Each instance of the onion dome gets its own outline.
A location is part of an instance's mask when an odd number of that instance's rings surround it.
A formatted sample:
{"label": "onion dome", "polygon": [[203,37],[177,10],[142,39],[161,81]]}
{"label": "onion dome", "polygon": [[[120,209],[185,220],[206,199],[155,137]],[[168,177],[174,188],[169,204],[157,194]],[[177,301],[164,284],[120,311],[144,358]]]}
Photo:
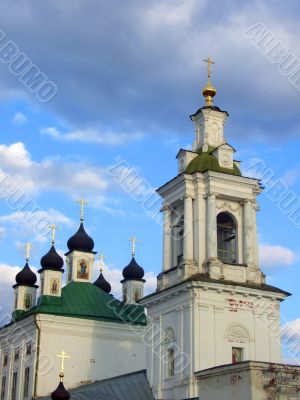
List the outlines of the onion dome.
{"label": "onion dome", "polygon": [[51,397],[52,400],[66,400],[70,399],[70,393],[66,390],[62,381],[61,381],[58,386],[56,390],[52,392]]}
{"label": "onion dome", "polygon": [[82,251],[92,251],[94,247],[94,242],[93,240],[86,232],[83,225],[83,222],[81,222],[78,231],[68,240],[67,245],[69,250],[71,251],[75,250]]}
{"label": "onion dome", "polygon": [[93,284],[104,291],[105,292],[109,294],[111,291],[111,286],[109,282],[104,278],[102,271],[101,271],[99,276],[98,278]]}
{"label": "onion dome", "polygon": [[33,286],[36,284],[37,278],[36,274],[31,270],[29,266],[28,261],[26,261],[26,263],[23,269],[17,274],[15,278],[17,287],[18,286]]}
{"label": "onion dome", "polygon": [[144,269],[138,264],[133,256],[130,262],[123,270],[123,276],[125,280],[142,280],[144,276]]}
{"label": "onion dome", "polygon": [[47,254],[44,255],[41,259],[40,263],[42,267],[42,270],[57,270],[57,271],[62,269],[64,263],[63,259],[56,251],[56,250],[53,243],[50,249]]}

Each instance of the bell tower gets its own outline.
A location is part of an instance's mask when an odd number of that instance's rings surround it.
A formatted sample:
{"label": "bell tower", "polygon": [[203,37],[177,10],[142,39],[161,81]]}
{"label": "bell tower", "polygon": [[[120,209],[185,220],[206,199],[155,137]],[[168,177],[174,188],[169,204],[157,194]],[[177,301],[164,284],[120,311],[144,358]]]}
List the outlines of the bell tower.
{"label": "bell tower", "polygon": [[194,124],[195,130],[195,138],[192,151],[181,149],[177,155],[178,163],[178,176],[157,190],[163,201],[162,211],[164,216],[163,254],[163,272],[158,279],[158,289],[161,290],[185,279],[196,273],[204,273],[214,279],[225,279],[244,283],[248,282],[260,284],[264,282],[264,276],[259,269],[258,260],[256,220],[257,203],[256,198],[261,192],[261,187],[258,180],[242,176],[238,161],[234,160],[235,149],[227,143],[224,134],[224,125],[229,114],[213,104],[213,98],[216,94],[216,90],[211,83],[211,70],[212,58],[203,60],[208,63],[208,81],[202,92],[205,99],[205,105],[190,117]]}
{"label": "bell tower", "polygon": [[[195,372],[220,365],[249,360],[271,362],[281,362],[279,303],[290,294],[266,284],[264,275],[259,266],[256,219],[257,199],[262,190],[259,180],[242,175],[239,162],[234,159],[235,150],[225,139],[224,126],[229,114],[214,105],[213,101],[216,91],[211,82],[211,68],[213,61],[208,57],[208,81],[202,92],[206,103],[190,117],[195,127],[195,139],[191,150],[180,149],[178,155],[178,175],[156,190],[162,199],[163,227],[163,268],[157,279],[157,291],[143,298],[140,303],[146,307],[152,329],[148,329],[147,343],[153,343],[148,347],[147,362],[148,377],[156,398],[179,400],[198,397],[199,393],[194,375]],[[272,330],[265,327],[272,320]]]}

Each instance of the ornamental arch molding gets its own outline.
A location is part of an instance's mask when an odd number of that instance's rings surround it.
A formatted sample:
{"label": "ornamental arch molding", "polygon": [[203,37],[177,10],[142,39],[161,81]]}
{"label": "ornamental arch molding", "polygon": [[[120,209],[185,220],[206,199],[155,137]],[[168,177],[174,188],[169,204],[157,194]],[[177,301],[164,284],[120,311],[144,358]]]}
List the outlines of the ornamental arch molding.
{"label": "ornamental arch molding", "polygon": [[250,336],[248,331],[244,325],[240,324],[234,324],[236,323],[229,325],[225,333],[225,337],[231,342],[237,342],[242,343],[249,342],[250,340]]}

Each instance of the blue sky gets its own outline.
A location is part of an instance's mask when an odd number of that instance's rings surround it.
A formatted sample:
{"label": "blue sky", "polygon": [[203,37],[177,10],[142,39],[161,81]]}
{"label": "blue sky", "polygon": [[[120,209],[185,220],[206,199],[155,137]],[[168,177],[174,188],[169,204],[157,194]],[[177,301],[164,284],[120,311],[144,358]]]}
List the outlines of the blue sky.
{"label": "blue sky", "polygon": [[[42,103],[10,71],[7,64],[0,62],[0,166],[36,204],[42,210],[53,215],[60,228],[57,235],[57,248],[64,253],[67,240],[78,228],[79,210],[76,200],[82,196],[88,200],[85,225],[95,241],[95,249],[106,254],[106,277],[112,282],[115,293],[119,293],[120,270],[130,261],[130,236],[134,233],[138,237],[137,259],[148,273],[148,290],[154,289],[155,277],[161,268],[162,227],[146,213],[143,206],[111,179],[106,169],[123,160],[137,171],[138,176],[154,189],[176,175],[177,167],[175,156],[180,147],[191,146],[194,133],[189,116],[203,104],[201,89],[206,80],[206,68],[202,60],[209,55],[215,59],[213,82],[218,92],[214,103],[231,114],[225,129],[227,139],[238,151],[236,156],[247,166],[256,159],[261,159],[274,173],[273,181],[283,179],[289,190],[300,196],[299,183],[300,168],[299,155],[299,108],[300,92],[263,50],[254,44],[243,32],[260,23],[292,54],[300,58],[298,13],[299,6],[295,0],[283,6],[280,1],[269,2],[265,1],[224,1],[216,7],[206,0],[114,1],[77,0],[72,2],[46,1],[37,4],[32,1],[14,3],[4,0],[1,5],[0,28],[18,47],[58,88],[57,95],[47,103]],[[282,306],[283,319],[300,331],[299,312],[299,229],[266,193],[259,197],[261,210],[258,214],[259,237],[261,250],[261,266],[271,283],[294,294]],[[13,275],[24,263],[23,243],[28,240],[33,241],[32,265],[38,268],[40,259],[49,247],[49,238],[41,238],[26,225],[24,218],[2,200],[0,207],[0,266],[3,279],[0,288],[2,298],[12,293]]]}

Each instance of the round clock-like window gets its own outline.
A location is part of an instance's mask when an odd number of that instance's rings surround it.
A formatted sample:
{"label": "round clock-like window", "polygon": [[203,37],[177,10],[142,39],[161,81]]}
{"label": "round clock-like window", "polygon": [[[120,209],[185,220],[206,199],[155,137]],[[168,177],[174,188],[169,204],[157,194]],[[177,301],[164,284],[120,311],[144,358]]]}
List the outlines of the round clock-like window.
{"label": "round clock-like window", "polygon": [[221,160],[223,164],[227,165],[231,164],[231,160],[229,155],[228,154],[224,154],[221,156]]}

